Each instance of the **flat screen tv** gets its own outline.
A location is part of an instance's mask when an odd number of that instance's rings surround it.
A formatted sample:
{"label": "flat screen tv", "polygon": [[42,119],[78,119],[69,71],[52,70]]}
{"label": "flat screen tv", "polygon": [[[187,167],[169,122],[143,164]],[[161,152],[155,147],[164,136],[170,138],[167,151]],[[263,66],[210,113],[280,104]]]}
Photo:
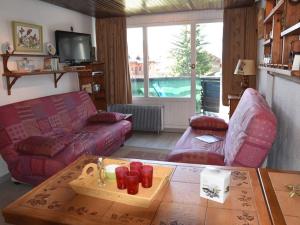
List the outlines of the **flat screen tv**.
{"label": "flat screen tv", "polygon": [[60,62],[65,63],[71,64],[71,65],[88,63],[91,62],[91,52],[92,48],[91,41],[91,35],[89,34],[78,33],[74,32],[60,31],[56,30],[55,33],[56,43],[57,53],[60,59]]}

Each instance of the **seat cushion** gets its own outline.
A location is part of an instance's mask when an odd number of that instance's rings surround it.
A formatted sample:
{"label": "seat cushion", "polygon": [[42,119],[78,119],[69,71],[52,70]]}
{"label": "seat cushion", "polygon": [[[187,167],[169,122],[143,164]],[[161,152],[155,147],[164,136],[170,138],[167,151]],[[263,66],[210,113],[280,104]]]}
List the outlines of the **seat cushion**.
{"label": "seat cushion", "polygon": [[223,119],[209,116],[195,115],[190,118],[190,125],[192,128],[206,130],[226,130],[228,129],[228,125]]}
{"label": "seat cushion", "polygon": [[64,138],[56,139],[50,137],[36,136],[31,136],[21,141],[16,144],[17,151],[24,154],[33,155],[41,155],[45,156],[52,157],[57,154],[65,148],[67,144]]}
{"label": "seat cushion", "polygon": [[213,143],[208,143],[201,141],[196,138],[197,136],[206,135],[215,135],[224,138],[226,131],[215,131],[207,130],[193,129],[192,127],[188,127],[184,134],[181,137],[174,148],[169,154],[167,158],[168,161],[177,162],[189,163],[206,164],[220,165],[224,165],[224,157],[223,148],[224,142],[223,140]]}
{"label": "seat cushion", "polygon": [[124,119],[126,116],[125,114],[114,112],[101,112],[97,114],[92,116],[88,119],[88,122],[93,123],[114,123]]}

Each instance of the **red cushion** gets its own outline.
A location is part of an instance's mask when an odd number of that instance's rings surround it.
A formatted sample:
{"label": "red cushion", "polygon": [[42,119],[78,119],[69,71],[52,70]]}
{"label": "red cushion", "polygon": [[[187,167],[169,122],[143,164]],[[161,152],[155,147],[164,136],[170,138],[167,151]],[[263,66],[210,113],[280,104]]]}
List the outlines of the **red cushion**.
{"label": "red cushion", "polygon": [[223,119],[219,118],[212,117],[208,116],[203,116],[195,115],[190,118],[190,126],[193,128],[205,130],[226,130],[228,129],[228,125]]}
{"label": "red cushion", "polygon": [[102,122],[107,123],[114,123],[124,119],[126,116],[125,114],[114,112],[101,112],[97,114],[92,116],[88,119],[89,122],[94,123]]}
{"label": "red cushion", "polygon": [[45,156],[52,157],[54,156],[65,148],[66,144],[64,140],[65,139],[55,139],[50,137],[36,136],[32,136],[25,139],[16,144],[17,151],[21,153],[35,155],[41,155]]}

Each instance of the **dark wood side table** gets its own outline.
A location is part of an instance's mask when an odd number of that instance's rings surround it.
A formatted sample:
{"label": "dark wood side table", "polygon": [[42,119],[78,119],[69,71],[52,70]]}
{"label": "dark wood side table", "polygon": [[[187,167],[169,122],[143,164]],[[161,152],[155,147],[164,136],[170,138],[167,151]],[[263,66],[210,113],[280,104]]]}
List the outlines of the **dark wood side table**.
{"label": "dark wood side table", "polygon": [[292,171],[281,171],[262,168],[258,168],[258,174],[261,181],[261,185],[264,192],[266,203],[268,206],[270,216],[273,225],[296,225],[300,224],[300,215],[299,211],[300,207],[300,196],[289,197],[289,191],[286,185],[300,185],[300,172]]}
{"label": "dark wood side table", "polygon": [[240,98],[240,96],[234,95],[228,95],[229,105],[229,117],[230,119],[233,114],[239,102]]}

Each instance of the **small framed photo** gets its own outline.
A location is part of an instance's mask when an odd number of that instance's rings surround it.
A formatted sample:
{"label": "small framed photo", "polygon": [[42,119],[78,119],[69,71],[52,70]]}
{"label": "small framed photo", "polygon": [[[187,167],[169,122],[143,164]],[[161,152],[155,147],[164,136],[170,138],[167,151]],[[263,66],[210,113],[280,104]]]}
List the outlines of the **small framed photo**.
{"label": "small framed photo", "polygon": [[13,21],[12,24],[13,35],[13,39],[14,47],[15,51],[24,52],[43,52],[43,33],[42,26],[38,25],[30,24],[21,22]]}

